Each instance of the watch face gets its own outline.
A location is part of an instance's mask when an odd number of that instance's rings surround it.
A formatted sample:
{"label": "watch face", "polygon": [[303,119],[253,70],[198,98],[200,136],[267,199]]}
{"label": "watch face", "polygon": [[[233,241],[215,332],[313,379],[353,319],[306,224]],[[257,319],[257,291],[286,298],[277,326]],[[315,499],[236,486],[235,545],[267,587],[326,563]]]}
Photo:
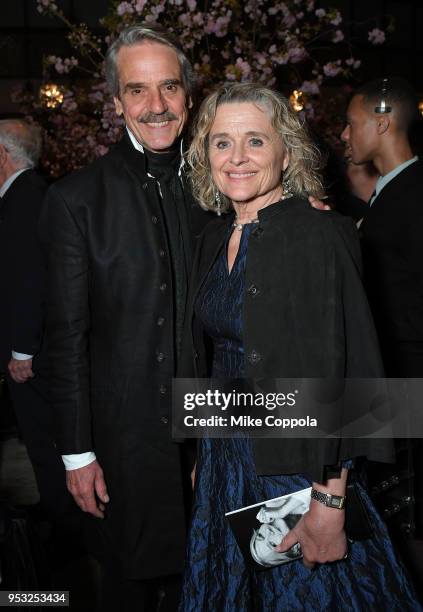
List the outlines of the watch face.
{"label": "watch face", "polygon": [[339,508],[340,507],[342,503],[342,497],[332,496],[331,503],[331,505],[337,508]]}

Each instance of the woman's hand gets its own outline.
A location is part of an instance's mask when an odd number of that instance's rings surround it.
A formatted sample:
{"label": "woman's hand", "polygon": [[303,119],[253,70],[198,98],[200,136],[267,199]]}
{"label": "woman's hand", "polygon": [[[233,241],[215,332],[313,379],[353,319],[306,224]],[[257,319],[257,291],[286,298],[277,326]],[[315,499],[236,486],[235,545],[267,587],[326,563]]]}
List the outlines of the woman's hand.
{"label": "woman's hand", "polygon": [[297,524],[285,537],[276,550],[283,553],[299,542],[301,547],[304,565],[311,570],[315,563],[324,563],[343,559],[347,552],[347,542],[344,530],[345,511],[327,507],[317,501],[312,500],[308,511]]}
{"label": "woman's hand", "polygon": [[[347,541],[344,529],[345,515],[345,510],[328,507],[315,499],[311,499],[309,510],[303,516],[297,524],[285,537],[276,549],[279,552],[285,552],[297,543],[301,546],[304,565],[310,569],[314,567],[315,563],[323,563],[341,560],[347,555]],[[329,479],[325,485],[313,482],[313,488],[321,492],[340,496],[344,496],[345,492],[348,473],[348,469],[342,469],[339,478]]]}

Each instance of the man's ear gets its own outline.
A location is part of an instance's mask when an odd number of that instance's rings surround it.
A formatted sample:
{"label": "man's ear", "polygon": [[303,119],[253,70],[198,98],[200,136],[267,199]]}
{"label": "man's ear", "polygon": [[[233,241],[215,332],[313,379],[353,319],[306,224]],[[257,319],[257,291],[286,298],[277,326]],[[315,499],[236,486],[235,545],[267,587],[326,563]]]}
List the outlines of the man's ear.
{"label": "man's ear", "polygon": [[388,130],[390,126],[390,121],[391,123],[389,116],[385,115],[383,115],[377,118],[377,131],[379,135],[383,134]]}
{"label": "man's ear", "polygon": [[123,114],[123,109],[122,104],[119,98],[115,96],[114,95],[113,99],[115,107],[116,114],[119,116]]}
{"label": "man's ear", "polygon": [[2,167],[6,164],[8,153],[4,145],[0,144],[0,167]]}

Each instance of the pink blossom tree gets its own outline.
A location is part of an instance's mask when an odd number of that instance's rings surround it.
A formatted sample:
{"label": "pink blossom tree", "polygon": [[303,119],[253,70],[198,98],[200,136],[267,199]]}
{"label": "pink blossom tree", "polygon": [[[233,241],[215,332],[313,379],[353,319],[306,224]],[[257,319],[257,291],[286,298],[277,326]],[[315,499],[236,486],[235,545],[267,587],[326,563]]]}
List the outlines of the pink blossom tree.
{"label": "pink blossom tree", "polygon": [[[55,177],[81,166],[107,151],[109,146],[118,139],[121,131],[121,123],[114,113],[114,108],[103,78],[104,50],[123,28],[136,22],[159,23],[175,33],[194,66],[198,77],[200,91],[204,94],[223,81],[255,81],[271,86],[279,86],[288,96],[293,89],[300,90],[305,94],[304,115],[325,122],[320,102],[322,87],[333,81],[347,83],[360,65],[360,60],[354,57],[340,10],[319,7],[314,0],[201,0],[134,0],[112,2],[110,12],[100,21],[106,32],[104,39],[94,35],[85,24],[73,24],[53,0],[37,0],[37,8],[41,14],[59,19],[66,25],[69,31],[68,37],[75,54],[67,59],[48,54],[44,61],[45,74],[54,80],[54,75],[67,75],[82,70],[90,75],[89,81],[72,88],[68,85],[64,86],[64,103],[55,109],[46,111],[35,97],[21,92],[15,94],[15,100],[35,116],[45,129],[47,145],[44,164],[49,173]],[[385,41],[385,33],[377,27],[368,32],[368,40],[377,46]]]}

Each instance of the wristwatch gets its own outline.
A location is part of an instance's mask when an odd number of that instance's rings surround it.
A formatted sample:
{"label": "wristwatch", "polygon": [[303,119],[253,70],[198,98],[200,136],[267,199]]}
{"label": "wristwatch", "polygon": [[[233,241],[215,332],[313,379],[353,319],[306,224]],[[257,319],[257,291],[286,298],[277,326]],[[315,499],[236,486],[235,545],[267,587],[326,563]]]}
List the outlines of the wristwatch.
{"label": "wristwatch", "polygon": [[339,509],[344,509],[346,500],[346,496],[340,496],[327,494],[316,490],[312,488],[311,494],[311,498],[327,506],[327,507]]}

